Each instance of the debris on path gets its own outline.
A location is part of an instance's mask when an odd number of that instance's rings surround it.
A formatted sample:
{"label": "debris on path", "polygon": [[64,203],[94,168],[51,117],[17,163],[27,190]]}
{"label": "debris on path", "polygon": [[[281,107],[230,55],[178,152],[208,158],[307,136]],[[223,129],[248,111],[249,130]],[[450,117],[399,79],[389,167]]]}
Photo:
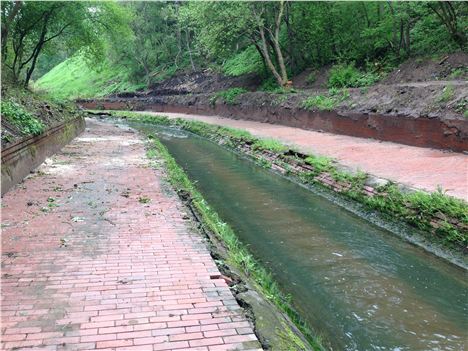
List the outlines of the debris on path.
{"label": "debris on path", "polygon": [[[222,277],[201,235],[190,228],[180,199],[161,187],[162,171],[148,167],[143,143],[139,137],[115,126],[90,120],[86,132],[75,140],[36,173],[4,195],[2,215],[2,350],[34,349],[55,350],[166,350],[179,349],[202,350],[248,350],[261,349],[250,322]],[[55,204],[42,211],[43,204]]]}

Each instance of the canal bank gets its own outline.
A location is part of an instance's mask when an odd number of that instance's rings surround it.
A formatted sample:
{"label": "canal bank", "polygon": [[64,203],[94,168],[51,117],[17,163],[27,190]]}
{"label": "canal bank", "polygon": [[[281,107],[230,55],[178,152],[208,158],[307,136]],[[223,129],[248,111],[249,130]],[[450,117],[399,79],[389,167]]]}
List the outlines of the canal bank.
{"label": "canal bank", "polygon": [[[164,117],[127,112],[113,112],[117,116],[122,116],[131,121],[141,121],[155,124],[176,126],[207,138],[214,142],[253,159],[262,166],[273,170],[291,178],[306,186],[318,185],[332,191],[330,194],[353,201],[345,207],[352,208],[352,204],[363,204],[362,212],[372,212],[377,215],[384,215],[384,221],[405,222],[420,230],[410,235],[402,235],[408,240],[439,256],[443,257],[456,264],[466,268],[466,258],[465,254],[468,238],[467,204],[463,201],[435,192],[430,194],[406,188],[400,185],[359,172],[344,168],[328,159],[305,154],[289,148],[273,140],[259,139],[243,131],[182,119],[169,119]],[[401,230],[389,228],[399,234]]]}
{"label": "canal bank", "polygon": [[457,349],[462,344],[466,291],[462,271],[431,256],[354,216],[319,197],[303,191],[296,185],[271,174],[210,142],[184,135],[179,130],[154,131],[210,204],[233,229],[240,239],[272,273],[283,289],[292,295],[295,306],[314,328],[333,340],[334,348],[350,350],[369,349],[390,350],[407,347],[414,350],[441,349]]}

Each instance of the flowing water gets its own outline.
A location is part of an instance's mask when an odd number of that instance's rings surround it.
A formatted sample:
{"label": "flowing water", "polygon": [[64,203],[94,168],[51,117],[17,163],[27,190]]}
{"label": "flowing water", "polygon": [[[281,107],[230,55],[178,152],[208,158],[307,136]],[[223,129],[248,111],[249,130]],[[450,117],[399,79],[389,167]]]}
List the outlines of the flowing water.
{"label": "flowing water", "polygon": [[337,350],[462,350],[466,347],[467,329],[467,284],[465,272],[385,231],[324,198],[262,168],[215,144],[190,134],[146,127],[156,133],[208,202],[235,231],[241,240],[262,263],[269,268],[285,292],[291,294],[296,308],[303,318]]}

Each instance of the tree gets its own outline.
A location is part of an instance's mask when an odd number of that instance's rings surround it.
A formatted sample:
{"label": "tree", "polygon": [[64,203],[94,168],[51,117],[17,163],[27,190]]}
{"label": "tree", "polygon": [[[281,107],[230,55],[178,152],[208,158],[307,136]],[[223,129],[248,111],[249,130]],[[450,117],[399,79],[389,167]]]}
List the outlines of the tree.
{"label": "tree", "polygon": [[467,4],[462,2],[458,4],[453,3],[449,1],[438,1],[433,3],[431,1],[427,4],[432,11],[436,14],[445,27],[446,27],[452,38],[459,46],[462,50],[466,45],[467,41],[466,34],[466,28],[460,28],[458,18],[460,14],[466,18],[468,14],[468,8]]}
{"label": "tree", "polygon": [[283,0],[278,2],[198,2],[190,3],[181,9],[182,16],[189,19],[190,24],[194,29],[200,51],[207,51],[209,55],[220,60],[226,59],[234,52],[244,49],[253,44],[261,56],[266,66],[281,87],[288,84],[288,76],[280,38],[280,33],[284,20],[284,13],[285,5]]}
{"label": "tree", "polygon": [[[16,14],[6,26],[5,32],[9,34],[2,43],[5,48],[2,53],[2,57],[4,65],[12,70],[14,81],[21,81],[27,87],[34,71],[39,57],[46,46],[50,45],[59,38],[68,47],[76,50],[85,48],[93,55],[98,57],[102,52],[104,32],[111,32],[118,29],[122,36],[127,33],[125,12],[121,11],[121,7],[113,3],[101,3],[64,1],[62,2],[24,2],[17,10]],[[10,18],[10,15],[17,6],[2,4],[2,17]],[[11,47],[12,55],[8,54],[7,47]],[[113,34],[109,34],[111,38]]]}

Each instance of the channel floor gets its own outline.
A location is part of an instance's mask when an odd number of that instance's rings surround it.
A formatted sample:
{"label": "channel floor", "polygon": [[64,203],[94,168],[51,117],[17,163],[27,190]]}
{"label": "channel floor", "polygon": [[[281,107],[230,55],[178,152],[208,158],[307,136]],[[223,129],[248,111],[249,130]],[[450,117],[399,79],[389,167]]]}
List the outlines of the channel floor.
{"label": "channel floor", "polygon": [[196,350],[203,351],[226,350],[262,350],[252,326],[219,272],[203,238],[193,227],[180,200],[164,181],[164,170],[150,167],[142,138],[132,130],[89,119],[85,132],[4,196],[2,206],[2,292],[1,338],[3,350]]}

